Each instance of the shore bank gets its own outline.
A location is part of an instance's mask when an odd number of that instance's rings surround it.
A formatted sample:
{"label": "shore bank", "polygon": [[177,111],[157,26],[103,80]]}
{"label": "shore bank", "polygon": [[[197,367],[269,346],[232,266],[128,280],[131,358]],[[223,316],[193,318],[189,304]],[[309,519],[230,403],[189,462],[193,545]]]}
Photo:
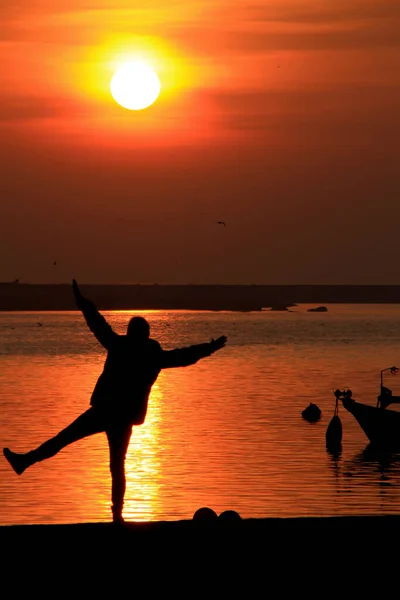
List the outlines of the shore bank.
{"label": "shore bank", "polygon": [[355,593],[370,592],[372,584],[378,585],[381,593],[389,590],[397,569],[393,569],[396,556],[390,556],[391,549],[396,548],[400,530],[400,516],[362,516],[356,517],[245,519],[233,522],[201,522],[191,521],[128,523],[120,526],[109,523],[96,523],[61,525],[16,525],[0,527],[0,538],[4,551],[2,561],[3,585],[11,584],[16,592],[33,594],[37,590],[42,598],[74,594],[78,598],[96,594],[100,597],[124,593],[135,595],[139,590],[152,597],[154,593],[189,598],[223,598],[241,596],[247,598],[284,597],[288,594],[305,594],[309,597],[331,597],[333,593]]}
{"label": "shore bank", "polygon": [[210,548],[223,547],[231,552],[248,555],[259,552],[259,546],[265,550],[284,548],[288,555],[295,553],[298,560],[304,559],[304,553],[296,554],[305,544],[323,548],[327,551],[341,546],[341,553],[346,550],[346,543],[361,549],[365,543],[371,544],[372,540],[381,547],[391,547],[392,541],[396,543],[400,532],[400,515],[380,516],[320,517],[244,519],[230,522],[185,520],[177,521],[145,522],[126,522],[121,525],[106,523],[23,525],[0,526],[0,539],[2,546],[16,551],[22,547],[34,560],[35,550],[39,547],[44,548],[50,557],[55,548],[74,548],[74,555],[91,555],[102,554],[106,548],[113,548],[114,553],[124,546],[124,553],[129,546],[131,552],[145,544],[153,545],[158,551],[170,548],[172,543],[186,552],[196,548],[201,543],[207,543]]}

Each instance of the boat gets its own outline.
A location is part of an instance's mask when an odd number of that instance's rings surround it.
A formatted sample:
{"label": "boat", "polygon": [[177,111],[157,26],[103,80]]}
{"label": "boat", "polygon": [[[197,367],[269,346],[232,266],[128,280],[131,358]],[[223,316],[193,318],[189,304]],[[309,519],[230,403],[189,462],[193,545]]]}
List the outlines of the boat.
{"label": "boat", "polygon": [[383,384],[384,373],[389,372],[393,374],[397,373],[400,369],[396,367],[388,367],[380,371],[380,393],[377,397],[377,402],[376,406],[365,404],[357,401],[353,399],[351,390],[336,390],[334,394],[337,400],[341,400],[343,406],[348,412],[352,414],[364,432],[370,443],[371,447],[388,450],[392,452],[400,452],[400,411],[387,409],[392,404],[400,404],[400,396],[393,395],[391,390]]}

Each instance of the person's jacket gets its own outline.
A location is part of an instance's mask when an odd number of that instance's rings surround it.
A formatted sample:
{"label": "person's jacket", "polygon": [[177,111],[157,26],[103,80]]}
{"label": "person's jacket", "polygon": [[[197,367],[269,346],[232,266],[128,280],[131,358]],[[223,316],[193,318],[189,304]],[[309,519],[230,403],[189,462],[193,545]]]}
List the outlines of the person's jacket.
{"label": "person's jacket", "polygon": [[90,404],[95,407],[105,411],[111,415],[127,419],[134,425],[139,425],[143,423],[146,416],[149,396],[152,387],[162,369],[192,365],[202,358],[209,356],[216,350],[213,345],[213,341],[167,351],[162,349],[158,341],[151,339],[138,343],[131,339],[126,335],[120,335],[115,332],[106,320],[98,311],[93,302],[82,297],[78,304],[89,328],[103,347],[107,350],[107,356],[102,373],[99,377],[92,394]]}

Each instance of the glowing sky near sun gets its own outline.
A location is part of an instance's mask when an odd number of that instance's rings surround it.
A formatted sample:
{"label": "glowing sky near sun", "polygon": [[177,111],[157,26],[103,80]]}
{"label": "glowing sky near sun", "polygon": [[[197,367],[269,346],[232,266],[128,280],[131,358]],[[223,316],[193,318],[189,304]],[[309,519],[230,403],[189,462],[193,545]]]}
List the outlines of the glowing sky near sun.
{"label": "glowing sky near sun", "polygon": [[[3,0],[0,12],[0,114],[2,209],[0,224],[0,281],[17,278],[30,281],[69,280],[72,273],[82,281],[154,281],[169,283],[397,283],[398,275],[391,263],[400,250],[397,226],[399,221],[400,57],[400,5],[395,0],[293,0],[198,2],[152,0],[142,4],[88,0],[23,0],[17,3]],[[128,60],[145,60],[162,80],[162,94],[150,109],[134,112],[122,109],[112,98],[109,83],[117,67]],[[46,269],[55,254],[59,259],[59,271]],[[217,220],[228,221],[226,231],[214,226]]]}

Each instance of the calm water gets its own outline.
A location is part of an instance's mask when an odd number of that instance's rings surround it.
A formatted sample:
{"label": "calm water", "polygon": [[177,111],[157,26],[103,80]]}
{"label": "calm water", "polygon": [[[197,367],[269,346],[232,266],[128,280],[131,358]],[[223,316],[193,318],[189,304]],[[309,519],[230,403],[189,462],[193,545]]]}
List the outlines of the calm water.
{"label": "calm water", "polygon": [[[190,519],[197,508],[208,505],[218,512],[234,508],[244,517],[280,517],[399,513],[400,503],[400,456],[378,457],[366,453],[367,439],[351,415],[340,409],[344,437],[341,455],[334,457],[325,450],[325,431],[334,411],[334,388],[352,388],[355,399],[375,405],[378,391],[380,369],[400,363],[400,305],[328,305],[328,313],[306,313],[307,306],[300,306],[287,313],[232,313],[153,311],[145,312],[155,336],[165,349],[199,343],[226,333],[229,340],[225,349],[193,366],[162,372],[153,389],[146,424],[134,428],[127,458],[127,490],[124,517],[133,521]],[[48,313],[0,313],[0,400],[1,422],[0,445],[26,452],[58,432],[88,407],[91,392],[106,356],[85,326],[80,312]],[[110,484],[106,435],[100,434],[71,445],[55,457],[38,464],[18,478],[1,455],[0,466],[0,524],[110,521]],[[322,421],[312,425],[303,420],[300,413],[312,400],[324,411]],[[104,313],[118,332],[124,332],[132,311]],[[400,377],[388,376],[387,385],[400,394]]]}

